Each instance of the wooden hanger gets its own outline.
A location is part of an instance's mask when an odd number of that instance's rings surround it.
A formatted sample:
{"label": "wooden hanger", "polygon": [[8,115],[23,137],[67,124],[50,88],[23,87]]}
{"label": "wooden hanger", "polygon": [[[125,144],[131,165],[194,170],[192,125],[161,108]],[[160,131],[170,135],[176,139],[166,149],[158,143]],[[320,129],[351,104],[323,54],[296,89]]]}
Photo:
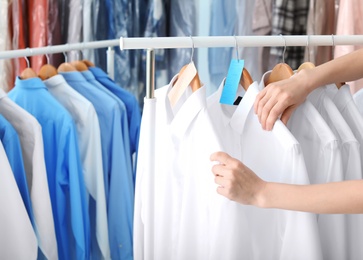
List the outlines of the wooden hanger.
{"label": "wooden hanger", "polygon": [[290,78],[293,74],[293,71],[289,65],[285,63],[279,63],[273,68],[266,82],[265,83],[266,86],[271,83],[286,79]]}
{"label": "wooden hanger", "polygon": [[71,62],[71,63],[76,69],[76,70],[81,72],[83,71],[87,71],[88,69],[87,65],[83,62],[79,60],[76,61]]}
{"label": "wooden hanger", "polygon": [[95,64],[92,62],[88,60],[85,60],[85,59],[81,61],[88,67],[95,67]]}
{"label": "wooden hanger", "polygon": [[25,79],[34,78],[38,77],[34,70],[32,68],[28,67],[29,68],[25,68],[22,72],[20,76],[21,79]]}
{"label": "wooden hanger", "polygon": [[26,56],[24,57],[27,63],[27,68],[24,69],[20,75],[20,78],[23,79],[36,78],[37,76],[37,75],[34,70],[30,67],[30,64],[28,59]]}
{"label": "wooden hanger", "polygon": [[44,80],[48,79],[58,74],[57,70],[53,65],[49,64],[46,64],[42,66],[37,76],[43,80]]}
{"label": "wooden hanger", "polygon": [[246,92],[248,88],[253,82],[253,80],[250,74],[246,68],[243,68],[242,75],[241,74],[240,84],[245,90]]}
{"label": "wooden hanger", "polygon": [[299,66],[299,67],[297,71],[299,72],[304,69],[310,69],[315,68],[315,65],[313,63],[309,62],[305,62],[303,63]]}
{"label": "wooden hanger", "polygon": [[72,72],[77,71],[75,67],[71,64],[67,62],[65,62],[61,64],[57,69],[58,72]]}
{"label": "wooden hanger", "polygon": [[[191,87],[192,91],[193,92],[194,92],[200,88],[201,86],[200,77],[199,79],[198,71],[192,80],[189,85]],[[179,72],[179,74],[178,78],[181,77],[182,74],[189,64],[187,64],[183,66]],[[174,84],[178,81],[176,81],[173,85],[176,85]]]}

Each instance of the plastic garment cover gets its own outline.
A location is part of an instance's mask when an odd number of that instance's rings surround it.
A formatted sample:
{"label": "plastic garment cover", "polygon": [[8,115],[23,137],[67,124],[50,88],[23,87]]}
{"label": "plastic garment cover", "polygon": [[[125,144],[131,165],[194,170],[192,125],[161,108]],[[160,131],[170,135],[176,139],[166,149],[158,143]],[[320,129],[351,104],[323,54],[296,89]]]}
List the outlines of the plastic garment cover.
{"label": "plastic garment cover", "polygon": [[[59,19],[59,14],[58,7],[59,9],[58,1],[56,0],[48,0],[49,9],[48,10],[48,20],[47,41],[49,46],[62,44],[61,33],[61,29]],[[49,63],[56,67],[57,67],[62,63],[64,62],[64,57],[62,53],[58,53],[56,54],[52,54],[48,56],[49,58]]]}
{"label": "plastic garment cover", "polygon": [[[235,25],[237,21],[236,10],[236,1],[234,0],[227,1],[219,0],[213,0],[212,4],[210,24],[210,36],[231,36],[235,34]],[[225,76],[226,77],[230,62],[232,57],[236,58],[236,52],[230,47],[226,47],[222,48],[208,48],[208,56],[209,62],[208,62],[210,78],[211,81],[214,86],[218,86]]]}
{"label": "plastic garment cover", "polygon": [[[191,0],[170,0],[170,36],[174,37],[181,36],[191,36],[195,35],[197,30],[196,26],[196,6],[195,1]],[[192,38],[191,41],[191,49],[173,49],[170,51],[169,62],[169,78],[171,78],[180,71],[182,67],[190,62],[192,51]],[[193,60],[197,67],[197,49],[194,49],[194,55]]]}
{"label": "plastic garment cover", "polygon": [[[151,0],[148,4],[148,8],[143,10],[146,10],[145,16],[147,20],[146,21],[144,33],[144,37],[167,37],[166,24],[166,8],[164,0]],[[167,56],[168,52],[164,49],[154,49],[155,57],[155,72],[156,70],[155,81],[156,87],[159,86],[165,85],[164,83],[160,83],[160,70],[164,70],[168,69],[168,60]],[[146,50],[143,50],[141,66],[141,75],[145,81],[146,69]],[[143,82],[143,89],[139,91],[139,100],[144,100],[146,90],[145,86],[146,82]],[[171,79],[167,79],[168,82]]]}
{"label": "plastic garment cover", "polygon": [[[47,46],[48,42],[47,41],[47,33],[48,23],[47,25],[48,17],[48,0],[28,0],[28,15],[29,47],[31,48],[42,47]],[[31,56],[31,66],[35,72],[38,72],[42,66],[46,63],[46,59],[44,55],[40,55],[36,56]]]}
{"label": "plastic garment cover", "polygon": [[[8,9],[9,11],[9,0],[0,0],[0,36],[1,34],[0,41],[0,51],[11,50],[11,42],[9,28],[8,26],[9,22]],[[0,59],[0,81],[1,83],[0,87],[6,91],[7,91],[11,88],[13,84],[12,63],[10,59],[6,60]]]}
{"label": "plastic garment cover", "polygon": [[[96,36],[96,40],[103,40],[107,39],[108,31],[108,12],[105,1],[103,1],[95,0],[94,11],[94,12],[96,23],[94,23],[95,32]],[[99,67],[106,71],[106,63],[107,65],[106,56],[106,50],[105,48],[95,49],[95,62],[98,66]]]}
{"label": "plastic garment cover", "polygon": [[[12,3],[12,24],[13,30],[12,45],[12,49],[16,50],[17,49],[24,49],[27,45],[26,41],[27,37],[26,31],[24,27],[24,10],[23,1],[21,0],[13,0]],[[14,74],[16,75],[20,75],[23,70],[27,67],[27,63],[25,59],[21,57],[13,60],[14,62]],[[1,17],[3,17],[2,14]]]}
{"label": "plastic garment cover", "polygon": [[[335,34],[335,22],[336,18],[335,9],[335,0],[310,0],[310,7],[308,15],[307,31],[307,35],[330,35]],[[315,64],[316,66],[331,60],[333,57],[333,51],[331,46],[310,46],[307,48],[305,48],[305,61],[309,61]]]}
{"label": "plastic garment cover", "polygon": [[[362,18],[363,14],[363,2],[359,0],[340,0],[338,18],[336,35],[359,35],[363,34],[363,24],[360,22]],[[337,45],[335,49],[334,57],[336,58],[349,53],[362,47],[363,46],[343,45]],[[349,82],[350,88],[353,94],[363,87],[363,79],[353,82]]]}
{"label": "plastic garment cover", "polygon": [[61,32],[62,40],[62,44],[64,44],[67,42],[68,30],[69,12],[69,5],[71,0],[58,0],[58,5],[59,21],[61,25]]}
{"label": "plastic garment cover", "polygon": [[[111,30],[114,29],[114,38],[125,37],[130,37],[132,36],[130,28],[132,21],[132,10],[131,1],[127,0],[108,0],[112,2],[113,10],[114,24],[110,26]],[[132,83],[131,66],[132,68],[131,59],[131,51],[121,51],[116,47],[115,54],[115,81],[119,83],[123,87],[130,90]],[[113,34],[109,34],[110,38]]]}
{"label": "plastic garment cover", "polygon": [[[83,5],[83,42],[87,42],[94,41],[95,38],[94,33],[93,20],[95,16],[94,14],[94,10],[93,6],[95,1],[91,0],[84,0]],[[95,63],[94,50],[90,49],[86,49],[82,51],[83,57],[83,59],[86,59],[94,63]]]}
{"label": "plastic garment cover", "polygon": [[[82,33],[82,0],[72,0],[70,1],[68,29],[67,43],[77,43],[81,42]],[[81,58],[79,54],[79,51],[72,51],[68,52],[68,60],[71,61],[78,60]]]}

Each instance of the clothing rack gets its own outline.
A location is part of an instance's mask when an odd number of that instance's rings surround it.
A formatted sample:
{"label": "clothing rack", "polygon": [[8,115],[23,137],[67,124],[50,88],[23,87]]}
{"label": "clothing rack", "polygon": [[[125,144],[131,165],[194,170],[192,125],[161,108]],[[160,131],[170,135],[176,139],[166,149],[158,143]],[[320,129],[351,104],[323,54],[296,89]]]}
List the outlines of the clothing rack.
{"label": "clothing rack", "polygon": [[107,57],[107,71],[112,78],[114,74],[114,54],[113,47],[119,46],[121,50],[147,49],[147,53],[146,98],[153,98],[154,88],[154,74],[155,66],[154,49],[197,48],[234,47],[257,47],[278,46],[282,47],[293,46],[325,46],[348,45],[363,45],[363,35],[272,35],[270,36],[207,36],[173,37],[160,37],[150,38],[146,37],[136,38],[127,38],[121,37],[120,39],[68,44],[18,50],[0,51],[0,59],[7,59],[47,54],[67,52],[73,50],[78,50],[104,48],[108,48]]}

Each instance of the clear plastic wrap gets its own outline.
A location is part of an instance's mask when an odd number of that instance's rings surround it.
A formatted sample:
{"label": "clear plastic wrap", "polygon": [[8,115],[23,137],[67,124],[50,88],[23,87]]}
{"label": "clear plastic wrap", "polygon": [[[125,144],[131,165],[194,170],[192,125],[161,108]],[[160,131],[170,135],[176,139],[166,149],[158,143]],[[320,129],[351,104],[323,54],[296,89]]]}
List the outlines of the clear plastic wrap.
{"label": "clear plastic wrap", "polygon": [[[71,0],[70,3],[69,13],[68,34],[67,39],[67,43],[77,43],[81,42],[82,36],[82,21],[83,23],[82,14],[82,5],[83,1],[81,0]],[[70,61],[79,60],[80,58],[79,51],[71,51],[69,52],[68,53],[68,60]]]}
{"label": "clear plastic wrap", "polygon": [[[7,0],[0,0],[0,36],[1,34],[0,41],[0,51],[11,50],[11,42],[9,28],[9,6],[10,2]],[[13,84],[13,72],[12,67],[11,60],[6,60],[0,59],[0,81],[1,83],[0,87],[6,91],[10,89]]]}
{"label": "clear plastic wrap", "polygon": [[[48,6],[49,4],[48,13],[48,20],[47,39],[47,43],[49,46],[62,44],[61,34],[61,30],[59,21],[58,0],[48,0]],[[64,62],[64,57],[62,53],[56,53],[58,54],[53,54],[49,55],[49,63],[56,67],[57,67],[62,63]]]}
{"label": "clear plastic wrap", "polygon": [[[170,0],[170,36],[191,36],[196,35],[197,29],[195,25],[197,24],[196,3],[192,0]],[[177,74],[184,65],[190,62],[192,50],[187,48],[188,49],[173,49],[170,51],[169,64],[169,76],[170,80],[175,74]],[[194,62],[197,67],[197,48],[194,51]],[[191,48],[192,46],[192,39],[191,41]]]}
{"label": "clear plastic wrap", "polygon": [[[48,12],[48,0],[35,0],[33,1],[28,1],[28,16],[29,22],[28,20],[29,27],[28,25],[29,35],[29,48],[43,47],[47,46],[47,42]],[[44,55],[31,56],[31,66],[35,72],[38,72],[42,66],[46,63],[46,59]]]}

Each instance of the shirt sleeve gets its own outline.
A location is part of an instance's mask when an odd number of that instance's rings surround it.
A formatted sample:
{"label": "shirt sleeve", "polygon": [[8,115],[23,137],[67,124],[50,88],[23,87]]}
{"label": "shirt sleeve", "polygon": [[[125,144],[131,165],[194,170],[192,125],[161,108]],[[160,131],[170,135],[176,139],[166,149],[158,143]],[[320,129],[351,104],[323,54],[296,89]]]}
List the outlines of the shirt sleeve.
{"label": "shirt sleeve", "polygon": [[[70,218],[66,220],[70,225],[71,231],[73,236],[77,259],[88,259],[90,250],[90,228],[89,217],[87,209],[86,191],[83,176],[75,127],[72,121],[71,123],[66,126],[59,148],[62,153],[63,158],[57,162],[61,164],[58,168],[62,173],[56,175],[65,178],[57,182],[64,185],[58,185],[57,199],[58,205],[62,205],[61,209],[58,206],[58,213],[61,219],[66,215]],[[70,209],[69,213],[61,212],[62,208],[66,211],[66,209]],[[73,239],[69,237],[62,239]],[[65,232],[67,232],[67,228],[65,228]]]}
{"label": "shirt sleeve", "polygon": [[133,252],[132,241],[133,214],[134,192],[133,178],[130,169],[129,155],[125,153],[124,145],[125,145],[122,133],[123,130],[120,123],[121,119],[120,111],[117,109],[113,109],[113,127],[111,145],[109,153],[110,155],[110,172],[108,177],[109,185],[108,213],[111,256],[114,259],[132,259]]}

